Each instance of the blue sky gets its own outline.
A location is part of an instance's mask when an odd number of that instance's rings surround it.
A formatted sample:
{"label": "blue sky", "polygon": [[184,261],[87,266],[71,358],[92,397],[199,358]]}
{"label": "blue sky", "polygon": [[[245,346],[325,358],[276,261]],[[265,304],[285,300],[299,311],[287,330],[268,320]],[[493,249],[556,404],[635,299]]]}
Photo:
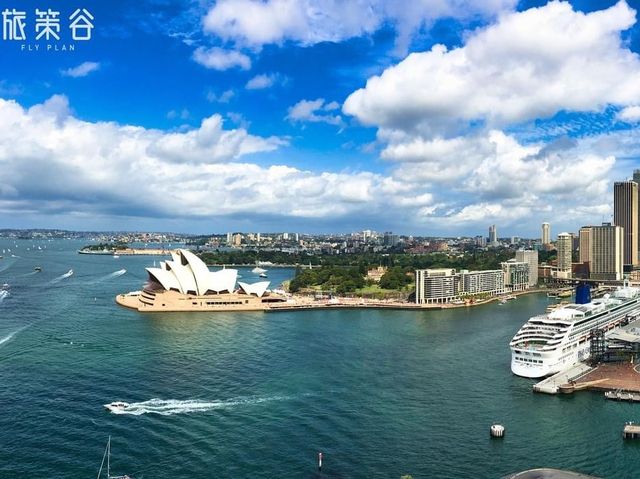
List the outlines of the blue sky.
{"label": "blue sky", "polygon": [[[25,10],[27,40],[0,40],[0,227],[60,227],[76,229],[141,229],[195,232],[254,231],[347,232],[368,228],[429,235],[481,235],[495,222],[500,235],[538,236],[541,221],[550,221],[556,233],[611,219],[612,181],[628,178],[640,162],[637,128],[640,117],[640,39],[635,2],[583,1],[553,3],[509,0],[439,2],[427,0],[406,3],[383,0],[226,0],[215,2],[149,0],[141,2],[3,2],[2,8]],[[61,11],[61,40],[35,40],[35,8],[50,8]],[[80,6],[96,17],[90,41],[73,41],[68,27],[70,14]],[[48,46],[75,45],[75,51],[45,51]]]}

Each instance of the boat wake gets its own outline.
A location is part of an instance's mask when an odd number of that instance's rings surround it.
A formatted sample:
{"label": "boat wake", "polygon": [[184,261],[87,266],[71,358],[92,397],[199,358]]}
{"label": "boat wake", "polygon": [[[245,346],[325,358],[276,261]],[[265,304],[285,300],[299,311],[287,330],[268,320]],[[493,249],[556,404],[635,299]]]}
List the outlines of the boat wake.
{"label": "boat wake", "polygon": [[73,275],[73,270],[71,269],[66,273],[61,275],[51,280],[48,284],[51,285],[55,284],[61,281],[62,280],[67,278]]}
{"label": "boat wake", "polygon": [[165,416],[177,414],[191,413],[233,408],[239,406],[247,406],[259,404],[267,402],[288,400],[293,398],[286,396],[272,396],[268,397],[254,397],[238,398],[221,401],[177,400],[165,400],[156,398],[141,402],[131,403],[124,409],[119,410],[115,409],[111,410],[112,413],[122,415],[131,415],[156,414]]}
{"label": "boat wake", "polygon": [[9,291],[4,290],[0,290],[0,303],[2,303],[4,299],[8,296],[9,296]]}
{"label": "boat wake", "polygon": [[126,269],[122,269],[112,273],[102,276],[93,281],[89,282],[92,284],[98,283],[124,275],[127,271]]}
{"label": "boat wake", "polygon": [[7,342],[11,340],[15,335],[27,327],[28,326],[24,326],[2,338],[0,338],[0,345],[2,345]]}

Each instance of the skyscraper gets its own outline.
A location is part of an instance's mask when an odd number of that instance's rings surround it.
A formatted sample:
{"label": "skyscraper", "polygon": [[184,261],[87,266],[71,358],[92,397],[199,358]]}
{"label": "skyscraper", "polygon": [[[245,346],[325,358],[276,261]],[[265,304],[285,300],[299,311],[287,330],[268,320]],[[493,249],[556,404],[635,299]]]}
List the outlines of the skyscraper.
{"label": "skyscraper", "polygon": [[614,182],[614,224],[623,228],[624,240],[623,261],[625,265],[634,266],[638,265],[638,184],[632,181]]}
{"label": "skyscraper", "polygon": [[496,226],[492,224],[489,228],[489,242],[491,246],[497,246],[498,244],[497,237],[497,233]]}
{"label": "skyscraper", "polygon": [[548,245],[551,243],[550,228],[550,223],[546,222],[545,222],[543,223],[542,224],[542,236],[541,241],[542,239],[542,245]]}
{"label": "skyscraper", "polygon": [[568,233],[565,232],[558,235],[557,246],[557,262],[559,277],[571,277],[572,255],[572,236]]}
{"label": "skyscraper", "polygon": [[592,259],[590,266],[590,278],[602,280],[619,280],[623,279],[623,253],[624,239],[623,228],[619,226],[615,226],[610,223],[603,223],[602,226],[595,226],[591,227]]}
{"label": "skyscraper", "polygon": [[582,263],[588,262],[591,263],[592,259],[592,227],[588,226],[585,226],[579,229],[579,261]]}

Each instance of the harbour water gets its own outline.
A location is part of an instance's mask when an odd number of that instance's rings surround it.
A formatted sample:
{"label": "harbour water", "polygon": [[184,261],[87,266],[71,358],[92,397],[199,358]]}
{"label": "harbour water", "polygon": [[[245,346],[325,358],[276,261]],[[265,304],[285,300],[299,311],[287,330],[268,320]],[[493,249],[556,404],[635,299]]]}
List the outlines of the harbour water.
{"label": "harbour water", "polygon": [[[506,304],[445,311],[322,310],[273,313],[173,313],[144,315],[115,306],[115,294],[141,288],[145,268],[159,258],[77,255],[81,242],[0,240],[0,250],[11,248],[0,261],[0,284],[9,283],[9,294],[0,299],[0,478],[89,477],[96,474],[108,436],[112,437],[112,471],[150,478],[265,477],[396,478],[409,473],[415,478],[498,478],[510,472],[541,466],[572,469],[606,478],[629,478],[640,468],[640,444],[621,440],[625,421],[640,420],[638,404],[606,401],[601,393],[581,393],[568,397],[533,394],[533,382],[511,375],[508,341],[528,317],[544,310],[549,300],[543,295],[528,295]],[[120,400],[135,404],[126,414],[108,414],[102,404]],[[488,429],[494,421],[506,425],[505,439],[491,440]],[[272,269],[269,278],[276,284],[292,274],[292,270]],[[323,471],[316,471],[317,452],[325,454]],[[248,269],[240,271],[244,279],[253,279]],[[71,268],[75,274],[61,278]]]}

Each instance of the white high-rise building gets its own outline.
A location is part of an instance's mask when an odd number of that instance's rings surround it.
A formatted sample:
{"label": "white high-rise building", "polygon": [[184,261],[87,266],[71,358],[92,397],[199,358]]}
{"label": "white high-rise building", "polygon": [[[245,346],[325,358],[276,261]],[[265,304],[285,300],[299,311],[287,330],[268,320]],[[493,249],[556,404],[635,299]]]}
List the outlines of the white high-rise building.
{"label": "white high-rise building", "polygon": [[497,236],[497,230],[495,225],[491,225],[489,228],[489,244],[492,246],[496,246],[498,245]]}
{"label": "white high-rise building", "polygon": [[542,223],[542,236],[541,240],[543,246],[549,245],[551,242],[551,238],[550,223],[546,222]]}
{"label": "white high-rise building", "polygon": [[534,250],[520,250],[516,252],[515,260],[518,262],[524,262],[529,265],[528,282],[529,286],[536,286],[538,282],[538,251]]}
{"label": "white high-rise building", "polygon": [[569,233],[563,232],[558,235],[557,244],[557,258],[558,276],[561,277],[567,278],[571,276],[572,259],[572,237]]}

